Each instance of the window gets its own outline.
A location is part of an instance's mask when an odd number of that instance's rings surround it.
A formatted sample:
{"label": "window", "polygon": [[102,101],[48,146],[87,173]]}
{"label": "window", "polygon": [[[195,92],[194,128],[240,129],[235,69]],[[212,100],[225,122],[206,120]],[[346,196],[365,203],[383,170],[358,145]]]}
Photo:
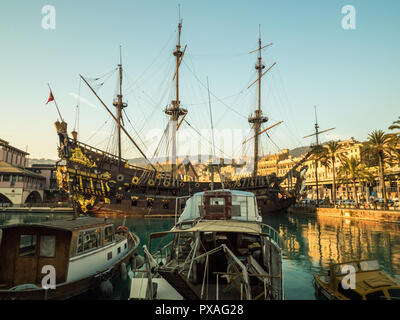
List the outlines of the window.
{"label": "window", "polygon": [[360,262],[360,267],[362,271],[375,271],[380,270],[380,266],[378,261],[374,260],[369,260],[371,261],[364,261]]}
{"label": "window", "polygon": [[377,291],[367,294],[366,297],[367,300],[387,300],[386,296],[384,295],[383,291],[379,290],[380,291]]}
{"label": "window", "polygon": [[98,247],[99,246],[100,234],[100,230],[101,229],[98,228],[89,230],[81,231],[80,232],[78,238],[78,245],[77,252],[80,253],[94,249]]}
{"label": "window", "polygon": [[121,247],[118,247],[117,252],[117,254],[120,254],[121,252]]}
{"label": "window", "polygon": [[23,180],[23,176],[18,176],[18,182],[22,182]]}
{"label": "window", "polygon": [[19,255],[22,256],[28,257],[29,256],[34,256],[36,252],[36,235],[20,235],[19,251]]}
{"label": "window", "polygon": [[107,260],[113,259],[112,258],[112,251],[111,251],[107,253]]}
{"label": "window", "polygon": [[3,181],[7,182],[10,181],[10,175],[9,174],[5,174],[4,176],[3,174]]}
{"label": "window", "polygon": [[216,198],[211,198],[210,201],[210,205],[225,205],[225,200],[224,198],[220,198],[214,197]]}
{"label": "window", "polygon": [[56,236],[48,235],[44,235],[40,237],[40,257],[55,257],[56,241]]}
{"label": "window", "polygon": [[110,226],[106,226],[104,229],[104,244],[106,244],[112,242],[114,239],[114,229],[112,225]]}

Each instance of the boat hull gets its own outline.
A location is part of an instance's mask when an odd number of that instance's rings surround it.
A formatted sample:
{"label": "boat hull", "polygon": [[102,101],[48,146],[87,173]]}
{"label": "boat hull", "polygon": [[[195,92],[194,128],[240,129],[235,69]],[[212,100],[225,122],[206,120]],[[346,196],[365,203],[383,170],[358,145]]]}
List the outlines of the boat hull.
{"label": "boat hull", "polygon": [[46,290],[42,288],[27,290],[16,291],[8,290],[0,290],[0,300],[66,300],[82,294],[89,291],[98,289],[102,282],[106,280],[110,280],[121,274],[121,264],[125,263],[126,266],[131,265],[133,256],[136,251],[138,242],[134,246],[130,246],[128,251],[124,256],[124,257],[117,262],[110,268],[106,268],[94,274],[75,281],[67,282],[56,285],[56,289],[50,289]]}

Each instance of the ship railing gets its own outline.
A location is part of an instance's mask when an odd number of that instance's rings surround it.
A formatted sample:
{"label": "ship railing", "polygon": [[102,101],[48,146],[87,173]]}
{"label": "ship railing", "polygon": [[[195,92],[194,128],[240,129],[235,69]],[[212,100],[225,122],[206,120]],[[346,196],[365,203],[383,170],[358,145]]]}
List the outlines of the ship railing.
{"label": "ship railing", "polygon": [[165,245],[161,248],[155,252],[151,254],[154,260],[157,264],[158,265],[160,265],[161,261],[164,265],[166,261],[170,251],[169,249],[172,245],[173,241],[171,241]]}
{"label": "ship railing", "polygon": [[[262,292],[252,299],[254,300],[258,300],[264,296],[264,299],[272,298],[279,299],[280,295],[280,291],[276,288],[275,288],[271,285],[271,281],[267,281],[273,278],[281,278],[281,276],[275,276],[267,274],[248,274],[249,277],[253,277],[262,278],[264,287]],[[222,276],[229,276],[235,278],[236,278],[242,274],[238,272],[228,273],[230,272],[213,272],[216,276],[216,300],[219,300],[219,277]],[[241,298],[243,295],[243,286],[241,286]]]}
{"label": "ship railing", "polygon": [[[81,146],[88,150],[99,154],[104,155],[114,160],[114,161],[118,161],[119,160],[118,156],[115,155],[97,148],[86,144],[82,142],[78,141],[74,141],[72,138],[68,138],[71,143],[75,143],[79,146]],[[151,172],[154,172],[154,170],[152,170],[145,168],[136,166],[129,163],[128,160],[122,158],[121,160],[124,162],[126,162],[130,168],[135,169]]]}
{"label": "ship railing", "polygon": [[[219,246],[205,253],[195,257],[194,256],[196,252],[194,249],[192,258],[185,261],[184,265],[190,263],[190,267],[188,271],[188,279],[193,266],[195,261],[206,259],[205,263],[203,279],[201,288],[200,299],[208,299],[208,289],[209,285],[208,281],[209,277],[209,257],[214,254],[222,250],[226,253],[239,268],[242,271],[237,273],[240,278],[241,286],[241,299],[251,300],[251,289],[250,285],[248,272],[246,267],[234,254],[224,243]],[[217,289],[216,295],[219,296],[219,286],[217,285]]]}
{"label": "ship railing", "polygon": [[262,232],[265,234],[267,234],[272,241],[276,243],[275,244],[279,246],[279,248],[283,248],[284,244],[284,243],[278,231],[272,227],[268,225],[264,224],[261,224],[262,228]]}
{"label": "ship railing", "polygon": [[154,296],[152,280],[153,274],[152,271],[158,266],[157,262],[149,251],[146,245],[143,245],[143,249],[145,261],[145,272],[147,275],[149,294],[148,296],[151,300]]}

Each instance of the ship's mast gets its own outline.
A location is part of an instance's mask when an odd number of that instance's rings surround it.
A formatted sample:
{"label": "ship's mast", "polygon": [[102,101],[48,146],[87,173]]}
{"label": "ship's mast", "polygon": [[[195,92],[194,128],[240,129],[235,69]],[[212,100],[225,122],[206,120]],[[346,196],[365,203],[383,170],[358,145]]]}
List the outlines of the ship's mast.
{"label": "ship's mast", "polygon": [[328,131],[335,129],[336,128],[332,128],[321,131],[319,131],[319,127],[317,117],[317,113],[316,106],[314,106],[315,118],[315,123],[314,127],[315,129],[315,133],[306,136],[302,138],[305,138],[310,137],[315,135],[316,141],[314,148],[310,150],[314,150],[315,160],[315,172],[316,192],[316,197],[317,203],[316,205],[318,208],[319,204],[319,192],[318,171],[318,165],[319,159],[318,154],[320,151],[319,135]]}
{"label": "ship's mast", "polygon": [[176,132],[178,127],[178,123],[179,117],[186,114],[188,111],[180,107],[179,92],[179,70],[180,64],[182,60],[184,52],[181,51],[180,39],[182,26],[182,19],[179,18],[178,29],[178,39],[175,51],[173,53],[176,59],[175,76],[175,100],[171,100],[171,104],[167,109],[166,107],[165,113],[170,116],[170,125],[172,144],[172,148],[171,161],[172,163],[171,170],[172,177],[175,181],[176,177],[177,151],[176,148]]}
{"label": "ship's mast", "polygon": [[268,118],[262,115],[261,104],[261,79],[263,75],[262,71],[266,66],[262,63],[262,59],[261,52],[262,48],[261,33],[259,35],[259,47],[257,50],[259,51],[257,63],[255,67],[258,72],[258,108],[254,111],[254,115],[249,116],[248,122],[253,124],[254,132],[254,162],[253,175],[254,179],[257,176],[259,152],[259,137],[261,126],[261,124],[268,121]]}
{"label": "ship's mast", "polygon": [[123,72],[122,65],[122,58],[121,47],[120,49],[120,63],[118,64],[119,72],[119,95],[118,93],[117,98],[113,103],[113,104],[116,108],[117,127],[118,149],[118,165],[120,168],[121,164],[122,155],[121,144],[121,130],[122,112],[123,108],[127,107],[127,104],[122,102],[122,76]]}

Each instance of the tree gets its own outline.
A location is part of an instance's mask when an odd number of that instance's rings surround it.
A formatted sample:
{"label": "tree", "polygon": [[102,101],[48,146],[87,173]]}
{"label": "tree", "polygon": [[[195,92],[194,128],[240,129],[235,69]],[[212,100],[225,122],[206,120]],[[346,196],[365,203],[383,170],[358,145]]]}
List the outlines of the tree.
{"label": "tree", "polygon": [[379,168],[379,174],[380,186],[384,201],[385,208],[387,205],[387,198],[385,186],[385,164],[389,163],[392,156],[393,146],[393,135],[387,134],[381,130],[375,130],[368,135],[368,140],[364,143],[363,148],[363,154],[370,158],[373,157],[377,157]]}
{"label": "tree", "polygon": [[400,117],[399,115],[398,120],[394,121],[392,125],[388,127],[390,128],[387,129],[392,130],[400,130]]}
{"label": "tree", "polygon": [[319,196],[318,173],[318,162],[321,162],[322,165],[325,165],[324,162],[326,160],[325,153],[326,152],[324,147],[323,146],[318,144],[319,145],[313,145],[311,150],[312,152],[312,157],[314,161],[315,171],[316,190],[317,194],[317,206],[319,205],[318,200],[319,200]]}
{"label": "tree", "polygon": [[333,190],[332,196],[334,205],[336,206],[336,169],[335,164],[336,166],[336,159],[341,156],[340,155],[342,148],[339,142],[337,141],[329,141],[325,146],[321,159],[322,164],[327,167],[330,168],[332,167],[332,172],[333,182],[332,186]]}
{"label": "tree", "polygon": [[339,169],[338,174],[340,178],[348,182],[352,183],[353,189],[353,197],[355,200],[357,208],[359,204],[359,202],[356,187],[358,181],[360,184],[365,180],[370,181],[373,179],[373,175],[369,172],[365,164],[358,159],[354,157],[348,158],[342,158],[342,165]]}

